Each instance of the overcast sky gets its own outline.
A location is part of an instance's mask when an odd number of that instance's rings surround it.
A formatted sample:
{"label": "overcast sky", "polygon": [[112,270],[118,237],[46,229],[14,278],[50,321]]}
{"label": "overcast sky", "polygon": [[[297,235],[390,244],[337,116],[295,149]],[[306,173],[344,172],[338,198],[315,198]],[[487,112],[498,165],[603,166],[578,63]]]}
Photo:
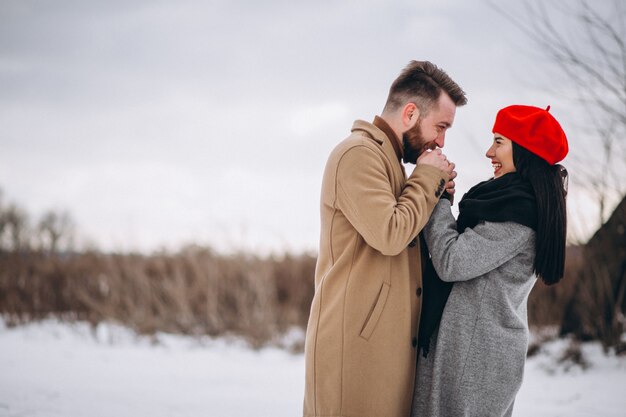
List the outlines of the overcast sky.
{"label": "overcast sky", "polygon": [[[469,104],[459,109],[444,150],[457,164],[459,195],[492,173],[489,160],[483,156],[492,138],[491,129],[496,111],[509,104],[552,105],[552,111],[574,142],[567,115],[572,112],[544,91],[542,85],[559,81],[546,78],[545,63],[520,33],[482,1],[447,0],[411,1],[356,0],[352,1],[280,1],[186,0],[173,2],[128,0],[70,1],[0,0],[0,186],[6,199],[20,204],[36,219],[47,209],[70,211],[81,237],[105,249],[149,251],[163,247],[173,249],[187,243],[210,245],[220,250],[296,251],[317,249],[319,225],[319,196],[322,173],[329,151],[348,134],[354,119],[372,120],[382,110],[390,83],[411,59],[430,60],[445,70],[468,92]],[[513,9],[518,1],[505,0],[497,2]]]}

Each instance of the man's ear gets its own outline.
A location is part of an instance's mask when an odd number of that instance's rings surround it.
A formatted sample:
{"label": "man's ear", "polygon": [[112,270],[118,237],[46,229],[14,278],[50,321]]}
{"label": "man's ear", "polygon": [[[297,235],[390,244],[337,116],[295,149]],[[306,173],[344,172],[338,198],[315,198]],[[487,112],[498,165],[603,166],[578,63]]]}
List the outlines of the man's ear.
{"label": "man's ear", "polygon": [[402,112],[402,121],[404,126],[408,129],[412,128],[419,119],[420,114],[419,109],[414,103],[410,102],[403,107]]}

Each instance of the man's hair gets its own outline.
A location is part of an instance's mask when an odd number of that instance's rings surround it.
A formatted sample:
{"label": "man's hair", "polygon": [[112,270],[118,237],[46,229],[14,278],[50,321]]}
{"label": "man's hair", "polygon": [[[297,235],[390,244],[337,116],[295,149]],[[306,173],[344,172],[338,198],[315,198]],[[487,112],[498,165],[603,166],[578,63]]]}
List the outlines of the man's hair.
{"label": "man's hair", "polygon": [[390,87],[389,94],[384,110],[387,111],[395,111],[407,103],[412,102],[419,108],[421,117],[424,117],[437,102],[442,91],[446,92],[456,106],[463,106],[468,102],[464,92],[459,85],[455,82],[442,70],[435,65],[428,61],[413,61],[406,66]]}

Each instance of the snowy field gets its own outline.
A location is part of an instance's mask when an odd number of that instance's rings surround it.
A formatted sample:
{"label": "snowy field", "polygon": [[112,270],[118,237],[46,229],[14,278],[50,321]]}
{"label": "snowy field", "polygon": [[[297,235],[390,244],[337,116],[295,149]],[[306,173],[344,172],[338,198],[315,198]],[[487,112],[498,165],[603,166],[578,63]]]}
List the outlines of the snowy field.
{"label": "snowy field", "polygon": [[[165,417],[190,416],[233,417],[254,416],[291,417],[301,415],[304,361],[302,356],[271,347],[254,352],[238,341],[202,339],[160,334],[156,338],[138,337],[129,331],[116,326],[102,325],[93,330],[86,324],[63,324],[50,320],[43,322],[9,329],[0,320],[0,416],[25,417],[95,417],[104,416],[127,417]],[[558,364],[556,359],[567,345],[564,341],[556,341],[545,346],[540,354],[530,359],[527,364],[524,384],[516,402],[515,417],[626,417],[626,357],[604,356],[596,343],[583,346],[583,351],[589,363],[587,370],[565,364]]]}

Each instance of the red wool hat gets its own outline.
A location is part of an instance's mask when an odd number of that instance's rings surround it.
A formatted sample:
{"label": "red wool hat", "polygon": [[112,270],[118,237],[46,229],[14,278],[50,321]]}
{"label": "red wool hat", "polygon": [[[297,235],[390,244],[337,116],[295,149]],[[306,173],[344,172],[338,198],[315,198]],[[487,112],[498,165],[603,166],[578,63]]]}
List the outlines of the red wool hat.
{"label": "red wool hat", "polygon": [[534,106],[517,105],[511,105],[500,110],[497,114],[492,132],[500,134],[542,158],[552,165],[564,159],[568,152],[568,144],[566,136],[558,121],[549,113],[550,105],[545,110]]}

